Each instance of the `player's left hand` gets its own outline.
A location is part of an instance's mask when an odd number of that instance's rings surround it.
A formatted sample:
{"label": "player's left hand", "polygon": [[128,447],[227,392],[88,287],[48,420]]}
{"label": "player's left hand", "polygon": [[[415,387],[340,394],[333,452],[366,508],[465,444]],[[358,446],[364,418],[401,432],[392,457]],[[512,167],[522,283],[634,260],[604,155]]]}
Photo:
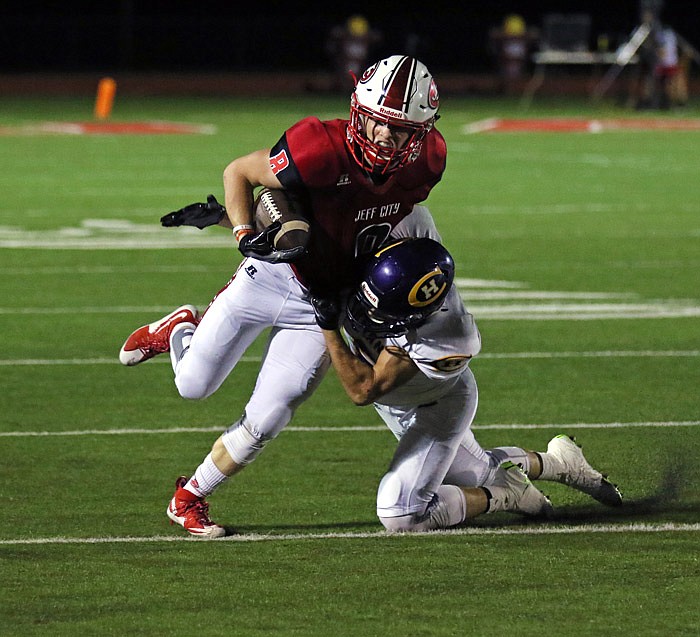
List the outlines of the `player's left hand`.
{"label": "player's left hand", "polygon": [[293,248],[285,249],[278,249],[274,247],[274,239],[281,227],[281,223],[277,220],[257,234],[248,234],[241,237],[238,248],[241,253],[245,256],[272,263],[291,263],[306,253],[306,246],[297,246]]}
{"label": "player's left hand", "polygon": [[164,215],[160,220],[162,225],[166,227],[188,226],[192,226],[202,229],[206,227],[218,224],[226,213],[225,207],[218,202],[212,194],[208,195],[206,203],[193,203],[178,210]]}

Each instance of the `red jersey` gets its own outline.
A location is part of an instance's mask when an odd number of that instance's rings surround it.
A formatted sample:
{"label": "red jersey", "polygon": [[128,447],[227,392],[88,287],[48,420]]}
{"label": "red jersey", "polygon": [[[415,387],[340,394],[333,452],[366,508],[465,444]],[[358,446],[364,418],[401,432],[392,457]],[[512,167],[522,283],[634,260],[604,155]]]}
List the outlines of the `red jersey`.
{"label": "red jersey", "polygon": [[309,116],[288,129],[271,151],[270,161],[273,171],[284,187],[298,195],[305,204],[311,226],[310,242],[307,255],[293,265],[300,280],[313,291],[335,291],[352,283],[352,262],[355,257],[374,252],[386,241],[394,227],[412,211],[414,205],[425,200],[433,187],[442,177],[446,161],[446,146],[443,136],[434,128],[425,137],[420,155],[416,160],[393,173],[384,184],[374,184],[361,169],[350,154],[345,141],[347,120],[322,121]]}

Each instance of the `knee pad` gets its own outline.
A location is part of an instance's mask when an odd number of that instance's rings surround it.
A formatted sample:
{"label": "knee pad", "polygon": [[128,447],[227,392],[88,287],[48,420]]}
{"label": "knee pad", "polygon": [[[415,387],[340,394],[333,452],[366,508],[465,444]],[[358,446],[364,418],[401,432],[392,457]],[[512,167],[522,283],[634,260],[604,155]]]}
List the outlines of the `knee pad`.
{"label": "knee pad", "polygon": [[416,517],[413,513],[409,515],[393,517],[386,517],[378,516],[381,522],[387,531],[392,532],[408,532],[417,530],[416,528]]}
{"label": "knee pad", "polygon": [[246,465],[251,463],[259,454],[270,439],[261,436],[257,436],[250,430],[249,425],[244,415],[240,420],[235,423],[225,431],[221,438],[222,443],[235,463],[239,465]]}
{"label": "knee pad", "polygon": [[403,516],[409,508],[411,503],[405,502],[403,497],[404,487],[402,479],[397,472],[391,471],[384,475],[379,485],[377,493],[377,514],[381,519],[385,516]]}
{"label": "knee pad", "polygon": [[219,385],[213,386],[205,381],[202,376],[195,373],[189,373],[182,370],[183,366],[179,366],[175,375],[175,384],[181,397],[190,400],[201,400],[210,396],[218,389]]}
{"label": "knee pad", "polygon": [[418,532],[449,528],[462,522],[466,519],[466,498],[462,490],[455,486],[443,485],[438,490],[426,508],[424,512],[392,517],[387,517],[379,514],[379,519],[387,530],[391,532]]}

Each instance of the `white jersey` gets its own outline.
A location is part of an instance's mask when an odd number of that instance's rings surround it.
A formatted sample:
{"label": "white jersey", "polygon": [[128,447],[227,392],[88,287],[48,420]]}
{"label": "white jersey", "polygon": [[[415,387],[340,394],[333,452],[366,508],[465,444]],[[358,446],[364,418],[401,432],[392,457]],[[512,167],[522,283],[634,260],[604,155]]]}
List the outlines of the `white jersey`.
{"label": "white jersey", "polygon": [[408,354],[419,370],[410,380],[381,397],[377,404],[392,406],[415,406],[432,403],[445,395],[453,387],[467,367],[470,359],[480,351],[481,345],[480,335],[473,317],[465,308],[457,290],[453,285],[441,309],[430,317],[427,322],[416,329],[411,329],[402,336],[385,339],[369,338],[352,330],[349,324],[343,324],[342,332],[352,351],[370,364],[374,364],[382,350],[387,347],[399,348]]}

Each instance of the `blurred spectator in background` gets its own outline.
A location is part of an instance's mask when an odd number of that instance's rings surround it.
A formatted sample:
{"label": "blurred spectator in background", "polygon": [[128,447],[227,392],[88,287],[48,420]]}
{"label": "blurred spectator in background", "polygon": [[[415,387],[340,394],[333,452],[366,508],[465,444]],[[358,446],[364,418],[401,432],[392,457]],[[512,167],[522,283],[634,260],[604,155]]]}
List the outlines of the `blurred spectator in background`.
{"label": "blurred spectator in background", "polygon": [[679,52],[678,72],[672,81],[671,91],[672,97],[672,106],[676,106],[683,107],[687,105],[689,95],[688,82],[689,84],[690,65],[694,58],[697,60],[697,53],[688,43],[681,40],[679,43],[680,54]]}
{"label": "blurred spectator in background", "polygon": [[382,33],[371,27],[367,18],[358,14],[349,17],[344,25],[336,25],[329,34],[326,45],[327,53],[332,62],[334,71],[333,90],[346,92],[353,90],[355,82],[352,76],[359,77],[367,66],[369,60],[372,56],[374,48],[382,41]]}
{"label": "blurred spectator in background", "polygon": [[502,92],[508,94],[519,91],[521,82],[526,74],[530,51],[537,40],[539,35],[536,29],[528,29],[524,20],[520,15],[512,14],[505,17],[501,26],[492,28],[489,33],[489,51],[497,62]]}
{"label": "blurred spectator in background", "polygon": [[660,7],[651,7],[642,5],[641,22],[650,26],[650,32],[639,51],[642,70],[642,81],[637,105],[638,109],[667,109],[672,106],[683,105],[687,99],[687,90],[679,61],[679,48],[678,39],[674,30],[661,22],[659,15]]}

